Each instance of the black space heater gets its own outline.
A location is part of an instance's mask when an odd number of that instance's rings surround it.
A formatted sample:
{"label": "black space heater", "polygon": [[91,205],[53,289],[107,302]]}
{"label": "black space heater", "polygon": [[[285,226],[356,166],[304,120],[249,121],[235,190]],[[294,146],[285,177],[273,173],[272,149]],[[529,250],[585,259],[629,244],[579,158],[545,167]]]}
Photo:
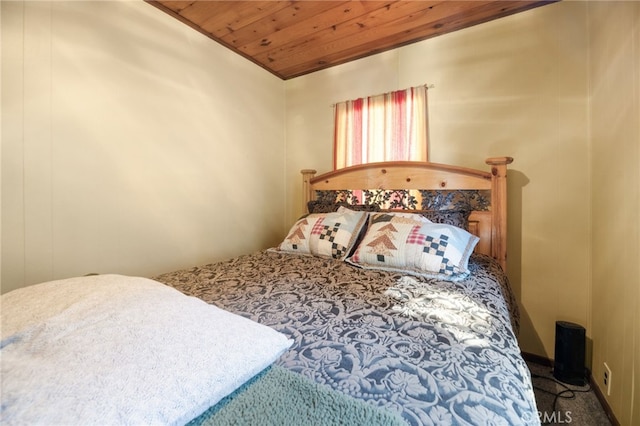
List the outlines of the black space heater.
{"label": "black space heater", "polygon": [[555,333],[555,353],[553,375],[556,379],[564,383],[580,386],[584,386],[586,382],[585,353],[585,328],[577,324],[563,321],[557,321]]}

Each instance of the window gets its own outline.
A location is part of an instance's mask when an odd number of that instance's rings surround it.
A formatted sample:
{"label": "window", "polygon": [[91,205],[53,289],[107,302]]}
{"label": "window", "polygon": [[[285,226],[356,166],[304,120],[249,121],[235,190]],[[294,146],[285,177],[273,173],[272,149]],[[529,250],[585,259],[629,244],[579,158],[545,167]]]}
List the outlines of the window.
{"label": "window", "polygon": [[418,161],[428,161],[428,131],[427,86],[420,86],[375,96],[337,103],[335,107],[334,148],[334,169],[371,162],[407,160]]}

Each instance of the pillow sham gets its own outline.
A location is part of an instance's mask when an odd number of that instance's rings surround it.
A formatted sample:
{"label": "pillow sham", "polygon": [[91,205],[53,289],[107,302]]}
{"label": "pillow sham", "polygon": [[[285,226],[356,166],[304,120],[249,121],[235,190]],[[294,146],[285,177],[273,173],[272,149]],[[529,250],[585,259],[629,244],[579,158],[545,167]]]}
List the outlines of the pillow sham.
{"label": "pillow sham", "polygon": [[340,207],[337,212],[327,213],[314,213],[300,219],[295,223],[282,243],[277,247],[278,251],[312,255],[340,260],[344,260],[350,254],[361,231],[365,225],[368,213]]}
{"label": "pillow sham", "polygon": [[347,263],[367,269],[378,269],[452,281],[460,281],[469,275],[468,265],[469,258],[480,238],[460,228],[446,224],[431,223],[424,219],[412,218],[405,214],[375,213],[370,216],[370,223],[365,235],[352,256],[347,259]]}

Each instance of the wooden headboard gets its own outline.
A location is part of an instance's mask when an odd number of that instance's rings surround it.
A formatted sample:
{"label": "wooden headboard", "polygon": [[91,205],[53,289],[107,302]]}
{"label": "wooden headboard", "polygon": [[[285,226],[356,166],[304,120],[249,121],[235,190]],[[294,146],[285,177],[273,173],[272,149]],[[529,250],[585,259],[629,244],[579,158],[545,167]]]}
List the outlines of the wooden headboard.
{"label": "wooden headboard", "polygon": [[486,171],[429,162],[412,162],[408,161],[372,163],[348,167],[316,176],[316,171],[307,169],[300,171],[303,175],[303,199],[306,211],[308,202],[316,198],[317,191],[353,191],[362,190],[421,191],[429,190],[442,191],[489,191],[490,205],[487,209],[473,210],[469,218],[469,231],[481,238],[476,248],[477,252],[489,255],[496,259],[506,272],[507,242],[507,167],[514,159],[510,157],[496,157],[485,160],[491,170]]}

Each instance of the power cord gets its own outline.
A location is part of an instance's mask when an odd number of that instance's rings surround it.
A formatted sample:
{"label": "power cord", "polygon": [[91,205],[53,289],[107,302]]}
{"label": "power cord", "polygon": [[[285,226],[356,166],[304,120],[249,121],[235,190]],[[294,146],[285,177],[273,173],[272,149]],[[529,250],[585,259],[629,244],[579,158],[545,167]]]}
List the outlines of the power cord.
{"label": "power cord", "polygon": [[[555,396],[554,397],[552,408],[552,413],[555,413],[558,400],[562,398],[563,399],[576,399],[576,393],[587,393],[591,391],[591,387],[589,382],[587,380],[587,389],[574,389],[570,388],[566,385],[558,380],[554,378],[531,373],[531,377],[537,379],[542,379],[550,381],[564,388],[564,389],[558,392],[553,392],[533,385],[533,388],[541,392]],[[548,425],[553,424],[551,420],[541,423],[543,425]],[[552,415],[551,418],[555,418]]]}

